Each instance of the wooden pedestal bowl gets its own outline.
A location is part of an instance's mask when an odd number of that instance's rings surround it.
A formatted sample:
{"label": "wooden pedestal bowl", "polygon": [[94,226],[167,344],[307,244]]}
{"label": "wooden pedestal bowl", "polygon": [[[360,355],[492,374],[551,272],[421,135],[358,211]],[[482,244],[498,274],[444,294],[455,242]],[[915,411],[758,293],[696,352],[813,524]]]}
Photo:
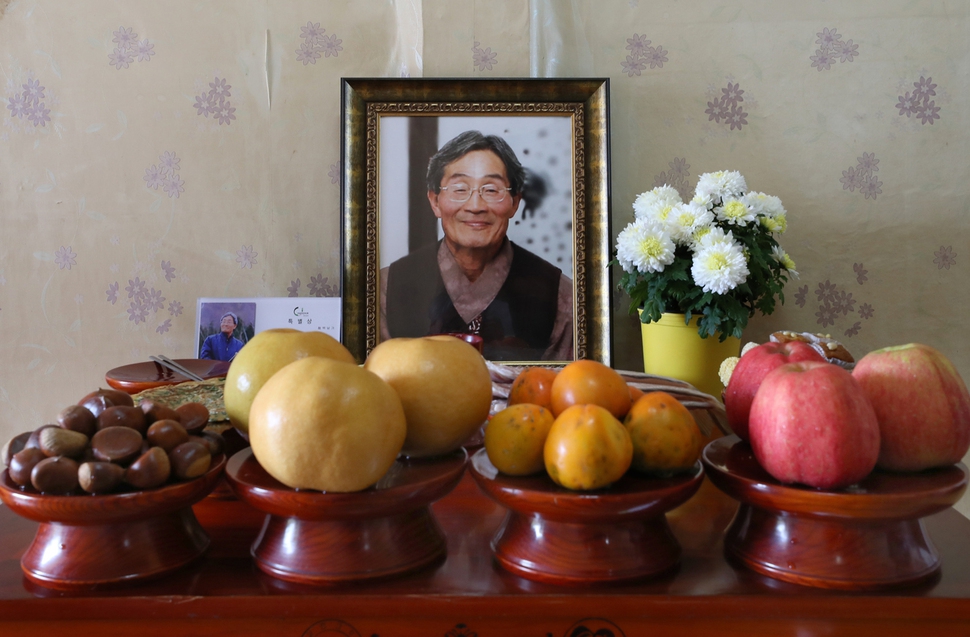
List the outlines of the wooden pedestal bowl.
{"label": "wooden pedestal bowl", "polygon": [[327,493],[309,490],[295,490],[280,483],[266,472],[248,447],[234,455],[229,461],[226,472],[228,482],[239,498],[250,506],[267,514],[261,530],[251,549],[256,564],[264,573],[288,582],[316,585],[390,577],[419,569],[443,559],[447,549],[445,537],[433,515],[429,505],[448,494],[462,478],[467,462],[467,454],[464,449],[433,459],[399,459],[376,485],[366,490],[352,493]]}
{"label": "wooden pedestal bowl", "polygon": [[940,558],[920,519],[956,504],[967,487],[968,471],[962,463],[939,469],[909,474],[876,471],[859,483],[844,490],[830,491],[779,483],[759,465],[749,445],[733,435],[710,442],[701,457],[712,483],[742,504],[725,535],[725,551],[732,560],[763,575],[791,583],[829,589],[870,590],[917,584],[935,577],[940,569]]}
{"label": "wooden pedestal bowl", "polygon": [[492,543],[496,559],[503,568],[524,578],[554,584],[589,584],[628,581],[654,576],[670,570],[678,564],[682,549],[668,526],[665,513],[690,499],[702,484],[703,470],[699,461],[689,473],[671,478],[650,477],[631,471],[609,488],[595,491],[572,491],[556,485],[547,475],[516,477],[502,475],[489,460],[485,450],[481,449],[471,458],[471,474],[485,494],[510,511]]}
{"label": "wooden pedestal bowl", "polygon": [[207,473],[195,479],[150,490],[101,495],[52,496],[22,490],[11,481],[5,469],[0,476],[0,498],[14,513],[40,523],[35,537],[21,559],[22,570],[30,581],[42,586],[63,590],[75,590],[114,585],[161,576],[189,564],[203,555],[209,545],[209,538],[193,514],[191,506],[206,497],[219,481],[226,464],[225,455],[216,457]]}

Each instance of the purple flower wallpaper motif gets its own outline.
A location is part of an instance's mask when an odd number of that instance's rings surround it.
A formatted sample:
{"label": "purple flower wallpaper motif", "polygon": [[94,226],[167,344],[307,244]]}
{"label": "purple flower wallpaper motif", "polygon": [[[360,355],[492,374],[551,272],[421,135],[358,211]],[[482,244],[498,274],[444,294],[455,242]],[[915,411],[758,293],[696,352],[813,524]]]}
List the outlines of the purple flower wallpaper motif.
{"label": "purple flower wallpaper motif", "polygon": [[[160,189],[171,198],[179,198],[180,194],[184,192],[184,182],[178,174],[181,160],[175,152],[165,151],[159,158],[159,165],[154,164],[146,168],[143,178],[147,188],[154,190]],[[166,270],[166,280],[171,281],[164,261],[161,269]],[[174,279],[174,269],[172,269],[172,275]]]}
{"label": "purple flower wallpaper motif", "polygon": [[162,260],[160,267],[164,274],[165,278],[167,282],[171,282],[175,277],[175,268],[171,266],[171,262]]}
{"label": "purple flower wallpaper motif", "polygon": [[295,281],[291,281],[290,286],[287,287],[288,297],[299,297],[299,290],[301,286],[301,281],[298,277]]}
{"label": "purple flower wallpaper motif", "polygon": [[340,169],[339,164],[335,163],[330,165],[328,175],[330,178],[332,184],[336,184],[339,182],[340,174]]}
{"label": "purple flower wallpaper motif", "polygon": [[336,286],[328,284],[328,277],[324,277],[321,273],[315,276],[312,276],[308,287],[310,296],[319,297],[334,297],[338,295]]}
{"label": "purple flower wallpaper motif", "polygon": [[226,79],[214,75],[214,80],[208,83],[209,89],[199,94],[195,95],[195,102],[193,106],[197,111],[197,115],[207,118],[211,115],[221,125],[231,125],[231,121],[236,119],[235,114],[236,108],[232,106],[230,100],[232,86],[228,84]]}
{"label": "purple flower wallpaper motif", "polygon": [[[874,311],[872,305],[867,302],[860,303],[852,293],[839,284],[828,279],[818,282],[815,290],[816,302],[814,309],[815,323],[822,328],[831,327],[842,330],[846,337],[856,337],[862,330],[863,321],[855,320],[853,314],[866,321],[873,316]],[[808,285],[803,285],[795,295],[795,304],[803,309],[807,303]],[[857,283],[861,284],[865,281],[867,272],[862,263],[854,263],[853,270]]]}
{"label": "purple flower wallpaper motif", "polygon": [[129,303],[129,307],[127,308],[128,320],[138,325],[139,324],[145,322],[147,315],[147,308],[137,300],[136,300]]}
{"label": "purple flower wallpaper motif", "polygon": [[240,249],[236,251],[237,256],[236,261],[239,265],[240,269],[248,268],[251,269],[253,265],[258,263],[256,257],[258,253],[254,251],[252,245],[248,246],[243,245]]}
{"label": "purple flower wallpaper motif", "polygon": [[940,119],[939,113],[941,109],[936,104],[936,100],[931,98],[937,96],[936,89],[938,85],[932,82],[932,77],[925,77],[921,75],[918,81],[913,83],[914,89],[897,97],[898,101],[895,106],[899,111],[899,115],[919,120],[922,125],[928,124],[933,125],[934,121]]}
{"label": "purple flower wallpaper motif", "polygon": [[166,318],[163,322],[156,327],[156,333],[161,334],[168,332],[171,327],[171,318]]}
{"label": "purple flower wallpaper motif", "polygon": [[840,180],[843,186],[843,190],[853,192],[858,189],[860,193],[867,199],[877,199],[877,195],[882,194],[881,188],[884,183],[873,173],[878,172],[880,160],[875,157],[875,153],[864,152],[862,156],[857,158],[857,165],[843,170]]}
{"label": "purple flower wallpaper motif", "polygon": [[46,88],[29,74],[26,82],[21,85],[22,90],[8,96],[6,108],[10,111],[10,117],[28,121],[35,127],[44,126],[51,121],[49,109],[44,101]]}
{"label": "purple flower wallpaper motif", "polygon": [[320,27],[320,23],[315,23],[308,21],[305,27],[301,27],[300,38],[304,41],[296,51],[296,60],[306,66],[310,64],[316,64],[317,60],[321,58],[338,57],[339,52],[343,50],[342,44],[343,40],[339,39],[335,34],[325,35],[326,29]]}
{"label": "purple flower wallpaper motif", "polygon": [[631,51],[621,63],[621,68],[629,77],[640,76],[642,71],[646,69],[649,64],[649,69],[663,68],[663,64],[669,61],[667,55],[669,51],[663,49],[662,45],[651,46],[651,41],[646,39],[646,35],[634,33],[632,38],[627,38],[626,50]]}
{"label": "purple flower wallpaper motif", "polygon": [[113,32],[112,42],[117,45],[109,55],[109,66],[114,66],[117,70],[126,69],[137,60],[139,62],[150,62],[155,53],[153,44],[148,39],[138,40],[138,34],[132,32],[133,28],[121,26],[118,30]]}
{"label": "purple flower wallpaper motif", "polygon": [[844,331],[844,336],[852,337],[857,335],[861,329],[861,321],[856,321],[853,325]]}
{"label": "purple flower wallpaper motif", "polygon": [[54,260],[60,269],[71,269],[73,265],[77,265],[76,260],[77,254],[73,252],[71,246],[60,246],[60,248],[56,251]]}
{"label": "purple flower wallpaper motif", "polygon": [[169,303],[168,310],[169,314],[176,317],[181,315],[183,311],[183,305],[178,301],[173,301]]}
{"label": "purple flower wallpaper motif", "polygon": [[489,47],[484,50],[480,48],[480,42],[475,41],[472,48],[473,56],[473,66],[477,66],[479,71],[492,70],[494,65],[498,64],[497,59],[497,54]]}
{"label": "purple flower wallpaper motif", "polygon": [[854,43],[852,39],[844,40],[842,34],[838,33],[836,28],[831,29],[823,27],[821,32],[816,33],[817,38],[814,43],[820,46],[811,57],[811,67],[820,72],[831,69],[833,65],[838,63],[853,62],[855,57],[859,55],[858,51],[859,45]]}
{"label": "purple flower wallpaper motif", "polygon": [[663,171],[654,177],[653,187],[668,185],[676,189],[684,201],[688,201],[692,198],[690,186],[688,182],[690,165],[687,163],[685,158],[680,158],[676,157],[668,164],[669,171]]}
{"label": "purple flower wallpaper motif", "polygon": [[106,291],[107,299],[105,300],[114,306],[117,302],[118,298],[119,282],[112,282]]}
{"label": "purple flower wallpaper motif", "polygon": [[957,256],[953,251],[952,246],[940,246],[939,250],[934,252],[934,259],[933,261],[937,266],[939,270],[945,269],[949,270],[952,265],[955,265]]}
{"label": "purple flower wallpaper motif", "polygon": [[739,83],[728,81],[727,86],[721,89],[721,94],[713,96],[712,100],[707,102],[707,108],[704,113],[708,115],[708,120],[727,127],[731,130],[741,130],[743,126],[748,124],[747,117],[749,113],[744,110],[744,90],[740,88]]}

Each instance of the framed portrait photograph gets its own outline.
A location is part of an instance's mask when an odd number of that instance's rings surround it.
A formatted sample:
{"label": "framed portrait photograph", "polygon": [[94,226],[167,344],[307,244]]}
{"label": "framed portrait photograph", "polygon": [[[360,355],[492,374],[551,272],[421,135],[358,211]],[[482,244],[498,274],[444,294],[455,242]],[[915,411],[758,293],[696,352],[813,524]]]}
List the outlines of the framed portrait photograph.
{"label": "framed portrait photograph", "polygon": [[343,342],[360,361],[382,340],[444,333],[480,336],[484,358],[508,364],[551,364],[587,358],[611,364],[610,310],[609,91],[607,79],[361,79],[342,81],[342,248]]}

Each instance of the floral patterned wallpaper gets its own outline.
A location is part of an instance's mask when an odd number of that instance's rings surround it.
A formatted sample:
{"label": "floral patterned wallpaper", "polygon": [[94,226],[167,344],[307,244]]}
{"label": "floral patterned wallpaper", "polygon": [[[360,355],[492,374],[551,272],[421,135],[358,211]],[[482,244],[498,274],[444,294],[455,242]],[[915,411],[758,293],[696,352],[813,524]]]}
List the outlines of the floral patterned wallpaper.
{"label": "floral patterned wallpaper", "polygon": [[[570,3],[461,0],[226,0],[153,2],[146,0],[0,0],[0,352],[0,438],[50,421],[61,407],[102,383],[105,370],[159,353],[182,358],[193,352],[196,297],[205,296],[339,296],[340,77],[457,77],[590,76],[611,78],[612,222],[616,231],[631,220],[635,195],[664,182],[687,194],[703,171],[738,170],[761,189],[782,197],[790,227],[781,240],[801,275],[788,286],[784,308],[753,321],[744,340],[764,341],[774,329],[817,331],[840,338],[857,357],[876,347],[918,340],[943,349],[970,380],[970,348],[961,328],[970,297],[962,279],[970,249],[967,48],[970,1],[876,0],[771,3],[755,0],[576,0]],[[619,293],[614,302],[615,365],[632,370],[640,366],[638,326]]]}

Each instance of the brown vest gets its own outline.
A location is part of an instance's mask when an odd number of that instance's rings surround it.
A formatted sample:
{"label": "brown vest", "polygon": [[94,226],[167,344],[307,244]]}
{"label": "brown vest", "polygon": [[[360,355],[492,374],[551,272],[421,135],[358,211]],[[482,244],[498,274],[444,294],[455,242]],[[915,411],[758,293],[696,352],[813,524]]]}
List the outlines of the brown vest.
{"label": "brown vest", "polygon": [[[539,360],[548,347],[558,308],[558,294],[561,270],[534,254],[512,243],[513,254],[509,274],[493,302],[483,311],[479,334],[484,340],[484,357],[490,360]],[[419,249],[391,264],[388,271],[386,309],[388,328],[391,337],[414,337],[446,332],[466,332],[470,330],[455,308],[445,288],[437,262],[439,242]]]}

